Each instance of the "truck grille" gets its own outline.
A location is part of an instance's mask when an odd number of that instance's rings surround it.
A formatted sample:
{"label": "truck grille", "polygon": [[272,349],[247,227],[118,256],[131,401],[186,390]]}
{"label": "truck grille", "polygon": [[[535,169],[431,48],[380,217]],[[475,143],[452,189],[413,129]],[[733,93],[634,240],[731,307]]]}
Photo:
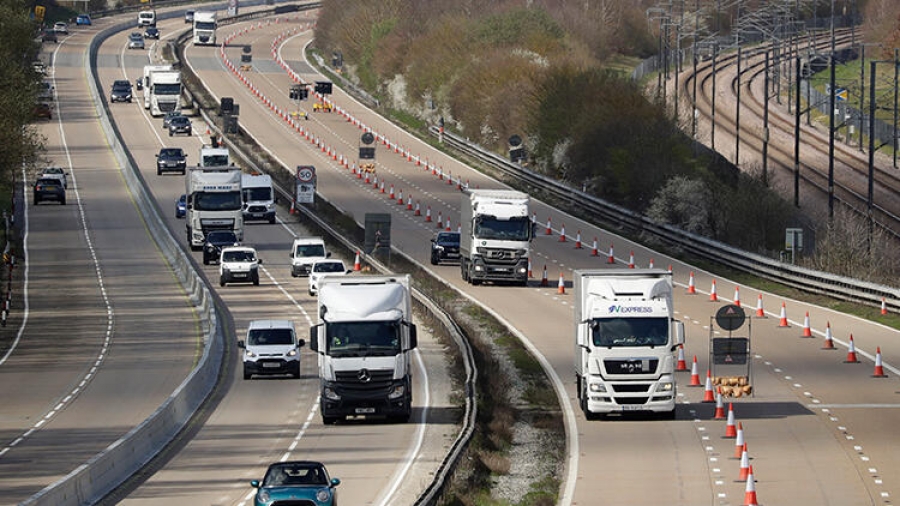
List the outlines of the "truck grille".
{"label": "truck grille", "polygon": [[650,388],[650,384],[636,384],[632,383],[624,384],[617,384],[613,383],[611,386],[615,392],[620,393],[647,393]]}
{"label": "truck grille", "polygon": [[607,359],[604,363],[607,373],[613,375],[638,375],[651,374],[655,373],[658,367],[659,359]]}
{"label": "truck grille", "polygon": [[162,102],[158,103],[159,110],[163,112],[170,112],[175,110],[176,106],[177,105],[173,102]]}
{"label": "truck grille", "polygon": [[496,263],[508,263],[513,264],[517,262],[518,258],[513,250],[485,248],[479,248],[479,253],[486,259]]}
{"label": "truck grille", "polygon": [[391,383],[393,379],[393,370],[355,370],[353,371],[340,371],[336,373],[336,381],[341,384],[342,390],[365,391],[377,390],[387,388]]}

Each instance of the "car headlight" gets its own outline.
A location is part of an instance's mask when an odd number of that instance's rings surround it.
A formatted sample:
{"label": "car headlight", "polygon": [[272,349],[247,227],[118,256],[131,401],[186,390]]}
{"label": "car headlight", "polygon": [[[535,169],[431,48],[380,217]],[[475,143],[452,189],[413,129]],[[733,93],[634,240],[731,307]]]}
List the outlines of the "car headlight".
{"label": "car headlight", "polygon": [[389,399],[396,399],[402,397],[405,393],[405,385],[395,385],[391,390],[388,395]]}
{"label": "car headlight", "polygon": [[340,397],[333,389],[329,387],[325,387],[324,390],[323,394],[327,399],[332,400],[336,400],[334,401],[340,400]]}
{"label": "car headlight", "polygon": [[266,503],[270,501],[270,495],[268,491],[264,489],[262,489],[257,493],[257,498],[259,502]]}
{"label": "car headlight", "polygon": [[246,350],[245,353],[246,357],[249,358],[254,358],[258,355],[256,353],[250,350]]}
{"label": "car headlight", "polygon": [[608,391],[607,390],[604,384],[598,383],[593,383],[589,385],[589,387],[591,392],[605,393]]}
{"label": "car headlight", "polygon": [[320,502],[324,502],[328,501],[331,497],[331,491],[328,489],[319,489],[316,493],[316,499]]}
{"label": "car headlight", "polygon": [[287,356],[292,357],[297,355],[298,353],[299,352],[295,349],[291,349],[287,354]]}

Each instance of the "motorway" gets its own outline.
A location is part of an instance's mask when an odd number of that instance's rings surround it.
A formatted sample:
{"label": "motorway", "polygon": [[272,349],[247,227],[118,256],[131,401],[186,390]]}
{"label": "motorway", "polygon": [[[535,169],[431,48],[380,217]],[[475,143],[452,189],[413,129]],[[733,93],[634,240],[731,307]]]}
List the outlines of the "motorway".
{"label": "motorway", "polygon": [[[30,367],[47,351],[46,333],[23,341],[0,367],[2,382],[4,453],[0,454],[2,503],[19,501],[110,442],[148,414],[183,377],[196,355],[198,334],[190,305],[167,271],[121,183],[87,103],[82,62],[86,33],[77,32],[60,47],[72,51],[69,67],[57,68],[57,77],[65,82],[58,110],[69,147],[83,136],[72,163],[83,207],[45,205],[30,210],[29,267],[55,272],[36,293],[31,322],[45,304],[42,323],[63,313],[68,320],[52,337],[65,339],[73,371],[7,376]],[[751,319],[752,330],[754,398],[735,399],[734,411],[745,432],[761,504],[891,504],[897,493],[900,462],[890,443],[897,423],[900,349],[896,331],[837,312],[740,286],[744,306],[763,301],[767,318]],[[733,439],[723,438],[725,422],[712,419],[713,405],[702,403],[703,389],[686,387],[688,374],[682,372],[676,420],[617,419],[587,422],[575,406],[572,355],[572,294],[533,281],[528,288],[465,285],[456,266],[439,266],[431,270],[487,306],[506,321],[544,358],[561,394],[570,433],[561,504],[743,504],[745,482],[740,480]],[[302,380],[242,381],[231,375],[225,380],[227,393],[195,437],[130,494],[124,502],[243,504],[249,491],[246,481],[258,476],[265,464],[286,454],[316,455],[344,480],[340,490],[344,504],[409,504],[405,495],[393,495],[393,485],[407,467],[424,468],[437,449],[417,461],[412,455],[420,437],[440,447],[447,434],[446,421],[401,425],[351,423],[325,428],[315,416],[316,384],[307,360]],[[189,47],[186,59],[216,96],[232,96],[241,107],[240,123],[288,167],[307,162],[317,166],[320,193],[360,221],[364,212],[391,212],[393,245],[425,264],[434,227],[358,178],[291,127],[226,67],[213,47]],[[678,285],[675,302],[679,318],[687,325],[687,356],[697,355],[701,372],[706,370],[712,316],[737,291],[734,284],[535,202],[536,222],[552,221],[552,233],[535,238],[534,269],[570,280],[573,268],[606,268],[606,251],[612,247],[619,268],[634,258],[635,268],[671,266]],[[285,214],[278,225],[250,225],[247,241],[259,247],[267,273],[259,287],[229,286],[219,292],[232,313],[238,336],[251,315],[295,314],[301,335],[314,306],[302,286],[287,273],[286,251],[292,234],[303,233],[295,219]],[[281,110],[294,109],[287,97],[289,77],[267,52],[273,40],[287,65],[308,81],[320,79],[303,60],[302,48],[311,37],[309,20],[292,18],[279,23],[239,25],[221,29],[222,35],[245,28],[224,54],[237,66],[242,43],[256,47],[253,70],[244,74],[255,89]],[[347,115],[311,112],[311,101],[302,105],[311,119],[302,126],[345,157],[353,157],[361,131],[349,116],[473,186],[496,189],[500,184],[405,134],[337,89],[331,98]],[[194,153],[202,141],[197,138],[161,139],[160,119],[149,119],[136,104],[115,104],[109,108],[176,238],[183,241],[183,224],[169,213],[183,183],[179,176],[155,176],[153,153],[170,142]],[[378,146],[378,176],[416,201],[458,223],[459,190],[383,144]],[[125,76],[133,80],[147,56],[124,49],[124,33],[102,45],[98,71],[104,84]],[[11,445],[77,384],[100,354],[106,362],[83,392],[19,444]],[[423,339],[420,371],[439,372],[442,356],[437,345]],[[76,439],[87,447],[64,464],[54,443]],[[52,449],[60,465],[37,477],[34,463]],[[871,378],[874,349],[880,346],[889,378]],[[850,333],[863,363],[843,364]],[[821,350],[826,323],[830,325],[838,351]],[[74,250],[60,251],[58,235],[41,237],[47,230],[68,235]],[[115,338],[108,354],[103,352],[104,332],[112,318]],[[804,313],[809,313],[813,338],[801,338]],[[696,275],[697,296],[685,293],[690,272]],[[130,384],[146,364],[155,364],[140,384]],[[780,326],[778,309],[784,301],[790,326]],[[90,252],[98,252],[102,276],[98,279]],[[49,290],[50,283],[66,276],[65,289]],[[15,385],[35,385],[25,400]],[[586,247],[574,248],[574,233],[580,232]],[[709,292],[715,279],[719,301],[711,301]],[[590,255],[595,237],[602,254]],[[164,37],[177,27],[162,24]],[[42,359],[56,366],[60,355]],[[405,480],[419,486],[419,474]],[[98,310],[108,303],[115,311]]]}

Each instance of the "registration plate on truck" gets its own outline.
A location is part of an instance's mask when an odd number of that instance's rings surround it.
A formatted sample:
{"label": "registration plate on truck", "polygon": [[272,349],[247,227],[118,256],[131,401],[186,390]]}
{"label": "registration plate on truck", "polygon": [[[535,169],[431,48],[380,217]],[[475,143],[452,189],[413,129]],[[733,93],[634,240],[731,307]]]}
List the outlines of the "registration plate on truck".
{"label": "registration plate on truck", "polygon": [[355,408],[355,413],[358,414],[374,414],[375,412],[375,408],[373,407],[367,407],[363,408]]}

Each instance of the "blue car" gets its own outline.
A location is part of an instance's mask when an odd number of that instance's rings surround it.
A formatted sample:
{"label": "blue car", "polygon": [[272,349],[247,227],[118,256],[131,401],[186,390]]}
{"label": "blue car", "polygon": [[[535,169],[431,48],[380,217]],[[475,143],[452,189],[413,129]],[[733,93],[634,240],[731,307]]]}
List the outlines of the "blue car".
{"label": "blue car", "polygon": [[254,501],[255,506],[271,506],[275,504],[308,504],[312,506],[336,506],[336,493],[335,489],[340,483],[339,478],[330,478],[323,464],[312,461],[290,461],[274,463],[270,465],[262,481],[253,480],[249,483],[257,490]]}
{"label": "blue car", "polygon": [[176,203],[175,211],[175,215],[176,219],[185,218],[186,214],[186,195],[182,194]]}
{"label": "blue car", "polygon": [[88,26],[92,25],[91,17],[87,14],[81,14],[76,17],[76,25],[83,25]]}

